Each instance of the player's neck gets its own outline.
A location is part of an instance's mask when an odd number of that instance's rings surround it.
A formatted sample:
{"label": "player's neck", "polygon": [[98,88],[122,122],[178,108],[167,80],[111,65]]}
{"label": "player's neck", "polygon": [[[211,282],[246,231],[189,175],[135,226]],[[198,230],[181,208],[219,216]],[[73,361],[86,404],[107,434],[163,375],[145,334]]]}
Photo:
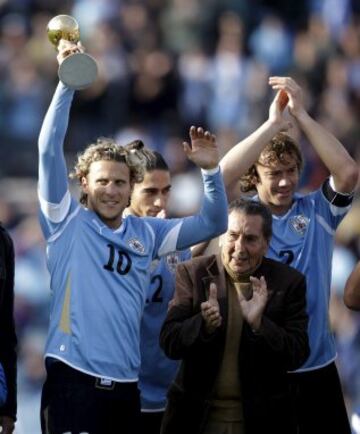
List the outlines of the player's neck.
{"label": "player's neck", "polygon": [[270,210],[273,215],[280,216],[284,215],[288,212],[292,205],[292,202],[291,204],[283,205],[276,205],[271,203],[267,203],[263,202]]}
{"label": "player's neck", "polygon": [[125,209],[123,213],[123,217],[125,217],[129,215],[135,216],[137,217],[141,217],[141,215],[140,215],[130,206],[126,208]]}

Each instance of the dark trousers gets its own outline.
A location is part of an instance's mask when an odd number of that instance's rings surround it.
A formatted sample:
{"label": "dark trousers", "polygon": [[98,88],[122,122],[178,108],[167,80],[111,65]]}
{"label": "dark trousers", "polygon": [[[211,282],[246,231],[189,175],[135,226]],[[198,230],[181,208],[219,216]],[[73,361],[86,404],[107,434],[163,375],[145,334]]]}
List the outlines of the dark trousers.
{"label": "dark trousers", "polygon": [[160,432],[161,424],[164,413],[163,411],[159,412],[141,412],[139,428],[137,434],[160,434]]}
{"label": "dark trousers", "polygon": [[351,434],[351,431],[344,401],[339,377],[335,363],[325,366],[325,367],[311,371],[299,373],[294,373],[288,374],[296,398],[296,409],[299,429],[298,434]]}
{"label": "dark trousers", "polygon": [[47,369],[48,373],[47,378],[43,387],[41,405],[41,422],[42,434],[62,434],[66,432],[73,434],[87,433],[92,434],[135,434],[140,416],[140,406],[139,393],[136,382],[127,383],[109,382],[112,384],[102,384],[100,379],[83,373],[72,368],[61,362],[53,362]]}

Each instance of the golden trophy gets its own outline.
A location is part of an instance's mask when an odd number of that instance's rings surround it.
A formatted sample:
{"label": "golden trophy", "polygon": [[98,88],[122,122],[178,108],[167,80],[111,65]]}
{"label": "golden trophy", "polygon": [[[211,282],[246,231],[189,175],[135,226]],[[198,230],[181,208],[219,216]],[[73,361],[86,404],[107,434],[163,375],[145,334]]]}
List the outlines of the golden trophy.
{"label": "golden trophy", "polygon": [[[74,53],[65,58],[60,65],[58,71],[59,79],[68,87],[76,90],[85,88],[91,85],[97,78],[97,64],[93,57],[85,53]],[[80,39],[79,25],[76,20],[72,17],[68,15],[58,15],[51,19],[48,24],[47,31],[48,37],[51,42],[57,49],[61,39],[73,42],[75,45]]]}

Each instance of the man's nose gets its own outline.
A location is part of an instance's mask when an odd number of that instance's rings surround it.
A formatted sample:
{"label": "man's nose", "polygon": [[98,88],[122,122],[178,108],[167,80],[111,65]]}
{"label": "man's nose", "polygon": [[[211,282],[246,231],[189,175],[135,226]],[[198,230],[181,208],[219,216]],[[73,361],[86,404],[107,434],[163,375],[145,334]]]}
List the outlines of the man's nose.
{"label": "man's nose", "polygon": [[164,209],[166,205],[166,203],[165,199],[163,195],[159,195],[155,198],[154,202],[154,206],[158,207],[159,208]]}
{"label": "man's nose", "polygon": [[118,186],[114,183],[111,182],[107,184],[106,189],[106,194],[113,196],[117,194],[118,190]]}
{"label": "man's nose", "polygon": [[242,236],[239,236],[236,241],[235,244],[235,250],[238,252],[240,252],[244,251],[244,240]]}
{"label": "man's nose", "polygon": [[286,176],[282,176],[279,182],[279,186],[281,187],[285,187],[289,185],[290,185],[290,181],[288,177]]}

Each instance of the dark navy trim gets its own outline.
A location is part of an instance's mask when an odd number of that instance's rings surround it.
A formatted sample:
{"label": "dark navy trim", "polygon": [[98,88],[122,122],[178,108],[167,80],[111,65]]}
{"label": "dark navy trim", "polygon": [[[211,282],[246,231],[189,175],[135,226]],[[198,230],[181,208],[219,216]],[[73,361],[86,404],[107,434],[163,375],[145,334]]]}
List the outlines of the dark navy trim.
{"label": "dark navy trim", "polygon": [[340,207],[345,207],[350,206],[353,200],[354,194],[355,193],[351,193],[347,194],[337,192],[333,190],[330,184],[330,179],[328,179],[323,183],[322,187],[322,191],[324,195],[329,202],[335,206]]}

